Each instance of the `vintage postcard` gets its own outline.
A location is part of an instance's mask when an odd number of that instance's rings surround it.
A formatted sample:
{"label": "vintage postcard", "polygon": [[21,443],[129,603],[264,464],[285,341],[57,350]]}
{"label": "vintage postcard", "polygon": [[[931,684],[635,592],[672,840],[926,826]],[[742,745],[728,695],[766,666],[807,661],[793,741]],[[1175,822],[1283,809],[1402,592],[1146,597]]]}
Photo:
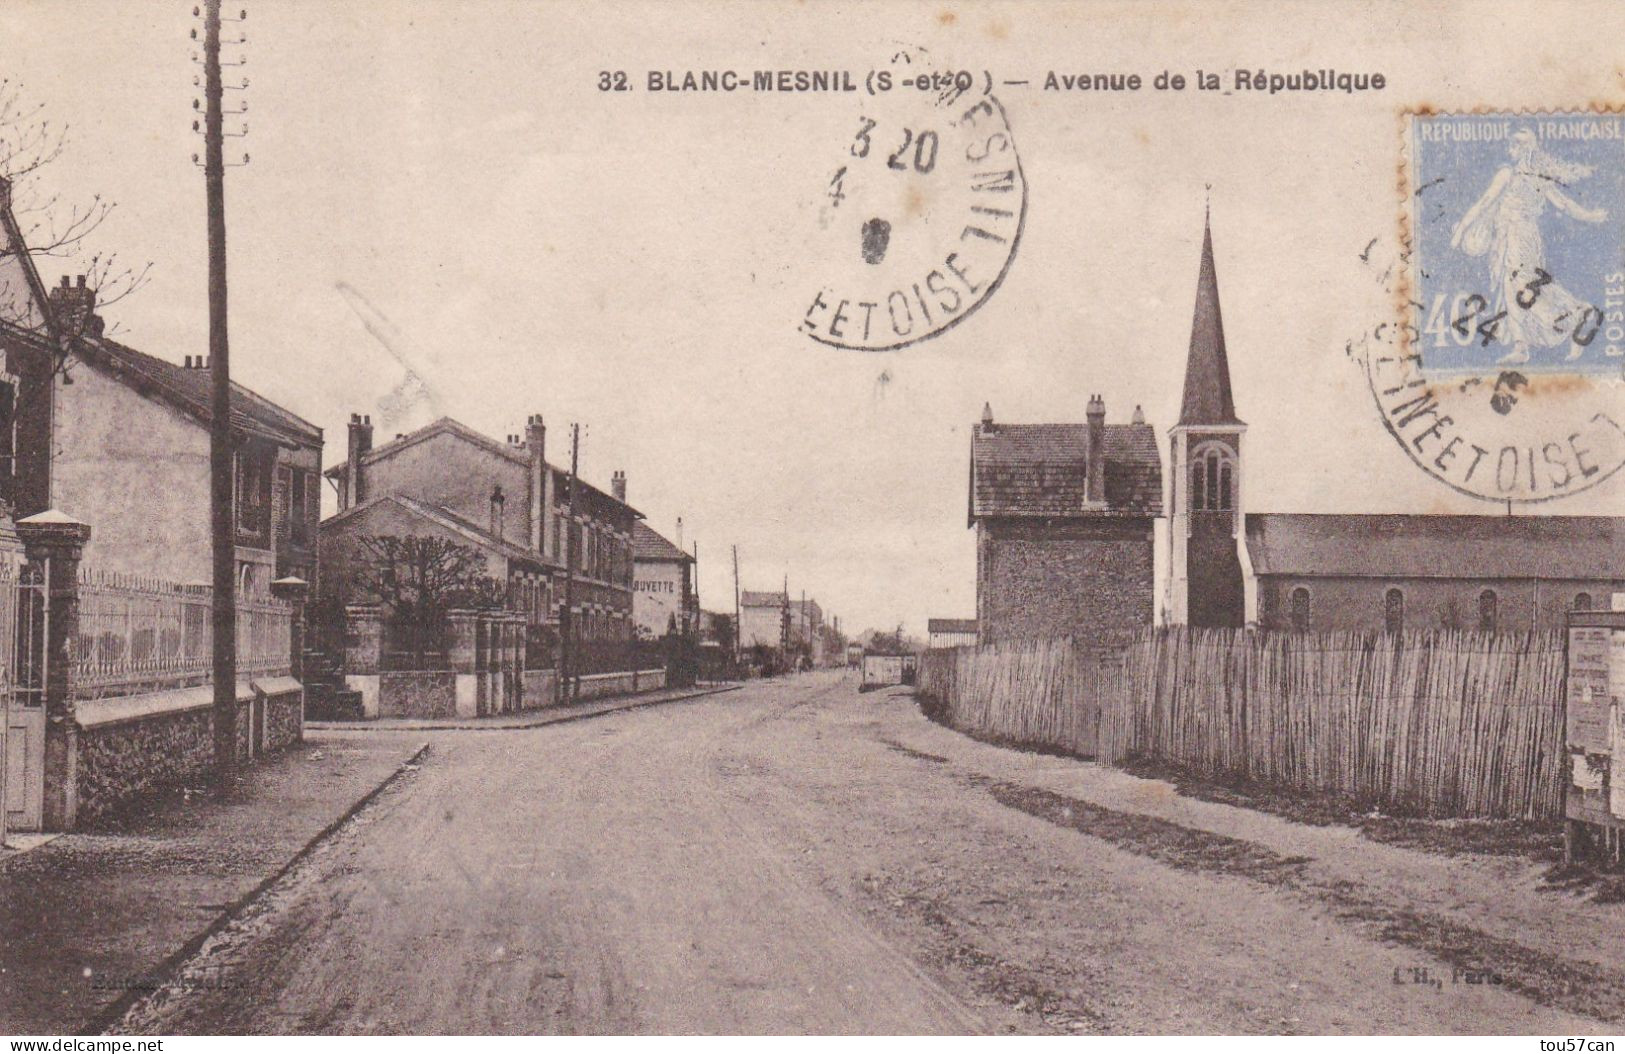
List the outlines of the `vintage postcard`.
{"label": "vintage postcard", "polygon": [[0,1019],[16,1050],[156,1050],[214,1035],[1541,1036],[1544,1050],[1610,1052],[1625,1009],[1625,7],[1615,2],[746,0],[138,0],[6,0],[0,12]]}

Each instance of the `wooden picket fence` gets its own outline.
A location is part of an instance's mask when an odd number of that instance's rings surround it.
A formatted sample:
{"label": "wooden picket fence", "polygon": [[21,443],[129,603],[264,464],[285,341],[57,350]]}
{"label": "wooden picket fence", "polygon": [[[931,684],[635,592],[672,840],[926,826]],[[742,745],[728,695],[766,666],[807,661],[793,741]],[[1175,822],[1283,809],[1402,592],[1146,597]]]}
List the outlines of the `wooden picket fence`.
{"label": "wooden picket fence", "polygon": [[1394,635],[1349,633],[1295,634],[1177,628],[1150,629],[1124,648],[1108,649],[1065,638],[928,652],[920,669],[920,692],[949,725],[986,736],[1045,746],[1110,762],[1138,756],[1172,761],[1209,775],[1244,777],[1289,787],[1341,792],[1385,808],[1428,816],[1550,818],[1562,811],[1563,644],[1560,633],[1413,632]]}

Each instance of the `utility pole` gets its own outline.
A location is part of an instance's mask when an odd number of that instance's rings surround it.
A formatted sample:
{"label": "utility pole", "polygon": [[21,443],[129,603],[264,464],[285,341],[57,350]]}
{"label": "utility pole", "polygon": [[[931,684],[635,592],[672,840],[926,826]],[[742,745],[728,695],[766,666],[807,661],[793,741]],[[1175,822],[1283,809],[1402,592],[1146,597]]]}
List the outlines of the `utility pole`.
{"label": "utility pole", "polygon": [[734,579],[735,621],[734,619],[733,645],[734,661],[736,668],[740,662],[741,654],[740,646],[742,628],[740,622],[741,614],[739,580],[739,570],[737,544],[732,549]]}
{"label": "utility pole", "polygon": [[791,619],[787,574],[783,582],[783,587],[781,595],[780,640],[780,658],[787,668],[787,673],[790,662]]}
{"label": "utility pole", "polygon": [[573,602],[573,590],[576,555],[576,508],[579,443],[579,424],[572,424],[571,462],[565,531],[566,569],[564,597],[560,618],[561,637],[560,680],[562,695],[566,701],[574,699],[576,694],[573,678],[574,655],[572,638],[574,633]]}
{"label": "utility pole", "polygon": [[221,72],[221,0],[204,0],[204,30],[205,105],[204,160],[207,207],[209,341],[211,381],[210,500],[212,543],[212,651],[214,756],[219,795],[229,797],[234,789],[237,769],[236,698],[236,648],[234,468],[228,338],[223,136],[223,90]]}

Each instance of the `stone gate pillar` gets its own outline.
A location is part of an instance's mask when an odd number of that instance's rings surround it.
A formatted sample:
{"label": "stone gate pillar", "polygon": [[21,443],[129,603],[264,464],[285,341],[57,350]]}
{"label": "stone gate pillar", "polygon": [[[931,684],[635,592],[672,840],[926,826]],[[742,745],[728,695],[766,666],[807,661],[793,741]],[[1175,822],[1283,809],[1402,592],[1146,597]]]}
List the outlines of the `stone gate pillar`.
{"label": "stone gate pillar", "polygon": [[382,652],[382,608],[378,605],[365,604],[345,606],[345,682],[348,689],[361,692],[363,717],[377,717],[379,713]]}
{"label": "stone gate pillar", "polygon": [[304,654],[306,634],[306,600],[309,590],[309,583],[295,575],[271,581],[270,588],[274,597],[290,605],[290,676],[304,683]]}
{"label": "stone gate pillar", "polygon": [[39,568],[46,589],[48,613],[44,655],[46,725],[43,770],[44,787],[42,826],[45,831],[69,831],[75,826],[77,807],[77,727],[73,681],[74,667],[73,648],[79,634],[78,568],[92,528],[55,509],[19,520],[15,526],[29,564]]}
{"label": "stone gate pillar", "polygon": [[454,675],[455,714],[460,717],[473,717],[479,713],[477,638],[478,611],[469,609],[452,609],[447,615],[449,633],[448,656]]}

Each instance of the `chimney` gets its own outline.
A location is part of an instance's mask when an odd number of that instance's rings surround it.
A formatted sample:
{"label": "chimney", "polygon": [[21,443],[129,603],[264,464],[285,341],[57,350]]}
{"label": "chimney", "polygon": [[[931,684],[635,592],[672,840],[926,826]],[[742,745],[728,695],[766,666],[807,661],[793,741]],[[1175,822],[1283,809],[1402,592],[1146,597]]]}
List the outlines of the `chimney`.
{"label": "chimney", "polygon": [[676,521],[675,544],[677,549],[684,552],[684,534],[682,517],[679,516]]}
{"label": "chimney", "polygon": [[373,431],[369,416],[352,413],[348,428],[348,476],[344,507],[348,508],[362,503],[368,499],[363,462],[363,457],[371,451]]}
{"label": "chimney", "polygon": [[994,425],[994,421],[990,403],[984,403],[981,420],[981,429],[986,432],[992,432]]}
{"label": "chimney", "polygon": [[621,470],[616,470],[612,476],[612,494],[614,498],[622,503],[626,503],[627,488],[626,473]]}
{"label": "chimney", "polygon": [[1131,419],[1131,423],[1138,425],[1142,425],[1146,423],[1143,409],[1141,405],[1136,404]]}
{"label": "chimney", "polygon": [[547,490],[548,474],[545,459],[545,445],[546,429],[541,414],[531,414],[527,419],[524,447],[528,456],[527,493],[528,527],[528,543],[531,550],[541,553],[549,550],[549,513],[551,504]]}
{"label": "chimney", "polygon": [[184,369],[193,369],[193,356],[188,355],[184,357]]}
{"label": "chimney", "polygon": [[1105,406],[1102,398],[1099,394],[1092,396],[1087,406],[1088,450],[1087,479],[1087,500],[1092,504],[1104,503],[1104,448]]}
{"label": "chimney", "polygon": [[63,275],[59,287],[50,290],[49,298],[53,316],[65,336],[72,338],[88,335],[98,337],[104,332],[104,324],[95,311],[95,291],[87,286],[86,275],[78,275],[76,283],[71,282],[69,276]]}
{"label": "chimney", "polygon": [[503,540],[503,534],[505,499],[500,484],[493,489],[490,498],[490,533],[499,541]]}

